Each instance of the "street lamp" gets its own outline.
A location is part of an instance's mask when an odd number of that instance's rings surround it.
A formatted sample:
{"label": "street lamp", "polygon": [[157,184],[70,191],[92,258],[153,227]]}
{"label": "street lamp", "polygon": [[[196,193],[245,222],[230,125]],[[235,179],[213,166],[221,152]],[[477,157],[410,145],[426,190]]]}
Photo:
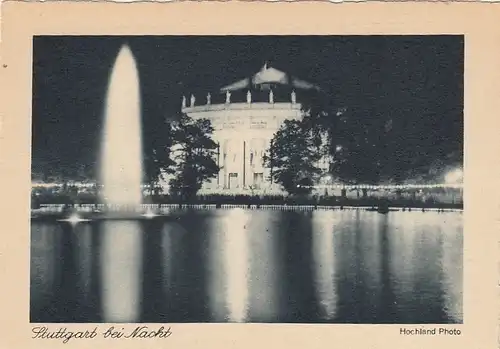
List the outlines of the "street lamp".
{"label": "street lamp", "polygon": [[331,186],[333,181],[333,177],[331,174],[327,174],[322,177],[320,182],[323,186],[324,184],[324,195],[327,196],[329,195],[329,189],[331,189]]}
{"label": "street lamp", "polygon": [[[455,204],[455,192],[454,190],[456,185],[462,182],[463,182],[463,171],[461,168],[457,168],[446,173],[445,177],[445,181],[447,185],[453,186],[452,191],[452,203]],[[462,194],[462,187],[460,187],[460,194]]]}
{"label": "street lamp", "polygon": [[330,185],[333,179],[333,177],[329,174],[328,174],[324,176],[323,179],[323,180],[325,184],[329,184]]}
{"label": "street lamp", "polygon": [[463,170],[459,168],[449,171],[445,176],[445,180],[446,184],[457,184],[463,181]]}

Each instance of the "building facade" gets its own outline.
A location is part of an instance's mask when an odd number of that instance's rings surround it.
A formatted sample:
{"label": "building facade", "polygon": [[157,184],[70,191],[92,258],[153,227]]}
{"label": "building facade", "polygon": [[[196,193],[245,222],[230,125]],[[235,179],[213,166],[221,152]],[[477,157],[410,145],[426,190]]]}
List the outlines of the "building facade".
{"label": "building facade", "polygon": [[261,70],[252,76],[241,80],[224,87],[216,92],[220,100],[214,101],[210,93],[204,96],[201,103],[197,102],[197,96],[192,95],[188,98],[184,97],[182,103],[182,112],[194,119],[205,118],[210,120],[214,129],[213,139],[218,145],[217,157],[216,161],[220,168],[218,176],[204,185],[200,193],[276,193],[281,192],[280,187],[270,180],[271,169],[264,166],[263,156],[269,148],[273,137],[285,120],[301,119],[303,115],[300,96],[307,91],[319,90],[316,86],[274,68],[269,68],[266,64]]}

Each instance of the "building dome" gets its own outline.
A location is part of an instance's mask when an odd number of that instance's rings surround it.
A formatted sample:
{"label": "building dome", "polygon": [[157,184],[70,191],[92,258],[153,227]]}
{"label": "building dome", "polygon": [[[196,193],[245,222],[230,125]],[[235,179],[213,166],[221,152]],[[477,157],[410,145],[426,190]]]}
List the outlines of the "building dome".
{"label": "building dome", "polygon": [[268,67],[267,62],[259,72],[255,73],[253,76],[245,78],[241,80],[221,88],[221,91],[235,91],[245,89],[252,89],[256,90],[263,89],[268,89],[272,87],[285,87],[293,89],[312,90],[319,90],[319,88],[313,84],[299,79],[272,67]]}

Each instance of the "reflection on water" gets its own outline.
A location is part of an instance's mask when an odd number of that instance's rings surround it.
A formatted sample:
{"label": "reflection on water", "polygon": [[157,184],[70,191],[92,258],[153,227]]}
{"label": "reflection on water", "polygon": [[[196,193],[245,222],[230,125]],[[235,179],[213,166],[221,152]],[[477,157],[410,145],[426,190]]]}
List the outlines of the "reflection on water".
{"label": "reflection on water", "polygon": [[86,224],[87,225],[78,225],[75,229],[74,240],[79,249],[76,249],[76,262],[78,273],[78,285],[85,300],[90,300],[92,289],[91,281],[94,277],[93,262],[93,242],[92,229],[90,225]]}
{"label": "reflection on water", "polygon": [[246,227],[247,234],[249,241],[248,250],[250,263],[249,286],[249,317],[251,322],[274,322],[278,321],[279,303],[280,291],[279,286],[281,261],[280,260],[280,252],[278,248],[279,242],[279,235],[275,233],[280,222],[279,217],[268,211],[264,211],[249,215]]}
{"label": "reflection on water", "polygon": [[104,321],[109,322],[133,322],[139,318],[141,295],[142,273],[142,232],[140,227],[137,222],[127,221],[108,221],[103,223],[101,234],[102,234],[101,259],[100,264],[102,272],[101,275],[103,314]]}
{"label": "reflection on water", "polygon": [[[461,322],[463,318],[462,300],[463,282],[463,273],[462,268],[457,268],[456,265],[463,266],[463,256],[462,249],[463,243],[462,226],[461,222],[453,221],[448,221],[448,230],[443,230],[441,234],[446,234],[442,241],[442,256],[443,278],[442,282],[444,290],[443,289],[444,306],[444,310],[449,318],[453,319],[454,322]],[[456,249],[458,245],[461,249]]]}
{"label": "reflection on water", "polygon": [[363,211],[330,211],[296,212],[233,209],[208,212],[186,212],[175,219],[156,218],[146,221],[106,221],[82,222],[72,226],[66,222],[32,222],[31,267],[31,321],[36,322],[310,322],[353,323],[459,323],[463,321],[462,306],[462,217],[460,213],[414,212],[392,212],[386,215]]}
{"label": "reflection on water", "polygon": [[248,248],[248,237],[247,230],[248,216],[247,212],[241,209],[236,209],[228,212],[224,217],[219,217],[217,225],[222,228],[212,235],[213,239],[211,245],[210,254],[212,261],[212,278],[210,295],[213,299],[211,308],[219,321],[226,319],[232,322],[242,322],[246,320],[248,309],[248,292],[249,288],[248,279],[249,273]]}
{"label": "reflection on water", "polygon": [[322,310],[322,317],[326,320],[330,320],[334,318],[337,301],[337,295],[335,281],[336,262],[335,257],[334,230],[336,216],[334,212],[322,211],[314,212],[313,219],[313,253],[315,266],[314,267],[314,280],[317,287],[316,291]]}
{"label": "reflection on water", "polygon": [[58,269],[57,268],[57,259],[60,254],[61,240],[60,242],[61,228],[53,225],[41,223],[32,225],[31,254],[30,280],[31,298],[31,309],[39,307],[50,301],[50,297],[54,288],[56,287]]}

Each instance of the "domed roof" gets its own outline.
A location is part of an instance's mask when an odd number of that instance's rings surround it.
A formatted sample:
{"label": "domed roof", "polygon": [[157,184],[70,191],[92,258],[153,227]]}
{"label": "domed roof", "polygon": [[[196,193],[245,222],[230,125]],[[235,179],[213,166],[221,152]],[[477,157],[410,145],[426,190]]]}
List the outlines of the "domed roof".
{"label": "domed roof", "polygon": [[258,73],[251,76],[221,88],[221,92],[231,91],[235,91],[261,85],[284,85],[293,87],[300,89],[310,90],[312,89],[319,90],[319,88],[313,84],[297,78],[277,69],[272,67],[268,67],[267,62]]}

